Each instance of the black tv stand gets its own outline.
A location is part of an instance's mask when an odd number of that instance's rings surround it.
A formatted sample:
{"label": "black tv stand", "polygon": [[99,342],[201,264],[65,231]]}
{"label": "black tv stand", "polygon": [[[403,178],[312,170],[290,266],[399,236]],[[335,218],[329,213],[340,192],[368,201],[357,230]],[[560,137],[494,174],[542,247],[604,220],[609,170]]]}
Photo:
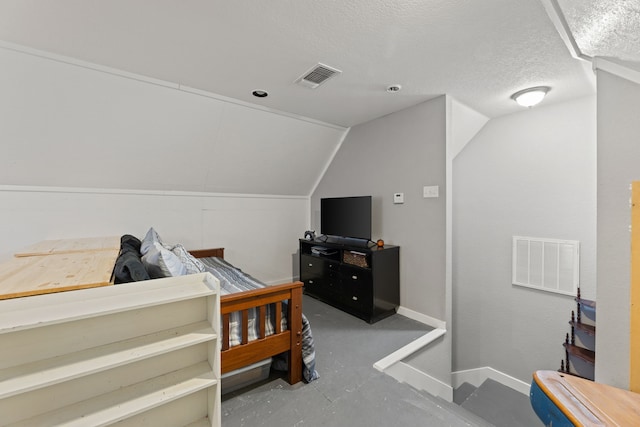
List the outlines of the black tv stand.
{"label": "black tv stand", "polygon": [[355,238],[344,237],[332,236],[328,236],[324,235],[320,237],[325,239],[319,240],[323,243],[333,244],[337,245],[341,245],[345,247],[352,247],[369,248],[370,246],[371,240]]}
{"label": "black tv stand", "polygon": [[300,239],[300,280],[304,282],[305,293],[369,322],[373,323],[395,313],[399,305],[399,246],[369,247],[369,241],[358,239],[337,239],[331,238],[324,241],[319,239],[311,240]]}

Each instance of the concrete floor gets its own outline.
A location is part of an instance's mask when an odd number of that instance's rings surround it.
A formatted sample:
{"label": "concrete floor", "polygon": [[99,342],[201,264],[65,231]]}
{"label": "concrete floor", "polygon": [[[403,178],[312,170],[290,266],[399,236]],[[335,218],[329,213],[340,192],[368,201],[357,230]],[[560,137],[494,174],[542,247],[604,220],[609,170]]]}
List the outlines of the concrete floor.
{"label": "concrete floor", "polygon": [[372,325],[305,295],[303,311],[310,321],[315,341],[317,368],[321,378],[309,384],[300,383],[292,387],[275,373],[268,380],[223,396],[222,401],[222,422],[224,426],[367,426],[492,426],[459,406],[418,391],[373,368],[373,363],[429,331],[429,327],[399,315],[395,315]]}

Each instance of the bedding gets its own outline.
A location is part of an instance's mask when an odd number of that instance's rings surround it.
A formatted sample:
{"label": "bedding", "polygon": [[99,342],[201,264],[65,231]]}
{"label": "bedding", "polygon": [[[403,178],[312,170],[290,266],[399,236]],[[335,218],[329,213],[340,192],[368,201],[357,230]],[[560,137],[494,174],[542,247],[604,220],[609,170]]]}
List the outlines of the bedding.
{"label": "bedding", "polygon": [[[204,266],[205,270],[215,276],[220,282],[220,294],[224,295],[267,287],[267,285],[234,266],[223,259],[215,257],[199,258]],[[302,318],[302,342],[303,376],[308,383],[320,377],[315,368],[315,352],[313,338],[309,322],[303,313]],[[230,346],[239,345],[242,339],[241,313],[236,312],[231,314],[229,333],[229,340]],[[249,310],[248,332],[249,336],[249,341],[257,339],[260,333],[257,318],[257,309],[253,308]],[[272,335],[275,330],[275,316],[273,304],[266,306],[265,335]],[[275,369],[286,370],[286,360],[275,359],[274,364]],[[281,326],[284,331],[287,327],[286,316],[282,315]],[[283,306],[283,314],[287,314],[286,302]]]}
{"label": "bedding", "polygon": [[[115,275],[117,283],[125,283],[152,278],[168,277],[207,272],[219,279],[221,296],[269,287],[267,285],[244,272],[221,258],[213,257],[196,258],[180,244],[172,245],[165,243],[154,229],[150,228],[142,241],[130,235],[126,235],[121,238],[121,253],[116,263]],[[302,376],[308,383],[319,377],[315,367],[315,354],[313,338],[308,320],[302,313],[301,341],[302,353]],[[230,314],[229,331],[229,347],[237,346],[242,343],[242,312],[234,312]],[[260,337],[258,308],[250,308],[248,315],[248,342],[253,341]],[[275,304],[264,305],[266,313],[264,336],[274,335],[275,329]],[[288,363],[285,353],[274,358],[273,367],[279,370],[288,370]],[[282,301],[281,330],[287,330],[287,301]]]}

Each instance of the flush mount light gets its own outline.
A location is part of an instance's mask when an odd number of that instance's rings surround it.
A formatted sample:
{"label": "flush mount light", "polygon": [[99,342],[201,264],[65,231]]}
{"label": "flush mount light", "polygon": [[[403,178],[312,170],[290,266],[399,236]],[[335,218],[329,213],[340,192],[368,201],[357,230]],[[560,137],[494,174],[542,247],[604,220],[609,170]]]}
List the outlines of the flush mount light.
{"label": "flush mount light", "polygon": [[540,86],[522,90],[515,93],[510,97],[520,105],[524,107],[531,107],[536,105],[541,102],[546,95],[549,91],[551,87],[545,86]]}
{"label": "flush mount light", "polygon": [[398,84],[394,84],[387,87],[386,91],[390,93],[393,93],[398,92],[401,90],[402,86]]}
{"label": "flush mount light", "polygon": [[256,97],[263,98],[268,96],[268,94],[266,91],[262,90],[255,90],[251,93]]}

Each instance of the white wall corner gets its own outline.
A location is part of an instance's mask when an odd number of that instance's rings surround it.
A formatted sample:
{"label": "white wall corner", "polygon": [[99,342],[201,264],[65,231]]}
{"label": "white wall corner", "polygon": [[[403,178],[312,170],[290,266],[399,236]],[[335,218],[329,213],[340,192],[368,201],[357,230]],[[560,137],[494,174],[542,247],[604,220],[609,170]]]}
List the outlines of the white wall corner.
{"label": "white wall corner", "polygon": [[464,382],[471,384],[476,387],[480,387],[485,380],[490,379],[515,390],[525,395],[529,396],[530,384],[504,373],[490,367],[479,368],[452,372],[452,386],[454,389],[460,387]]}
{"label": "white wall corner", "polygon": [[469,107],[461,103],[451,96],[446,97],[450,100],[450,107],[448,110],[448,118],[447,123],[449,127],[450,143],[450,157],[452,161],[459,153],[463,151],[466,146],[474,137],[486,124],[489,120],[489,118]]}
{"label": "white wall corner", "polygon": [[640,85],[640,71],[630,68],[616,62],[611,61],[600,57],[594,57],[592,62],[594,70],[600,70],[605,71]]}
{"label": "white wall corner", "polygon": [[316,182],[312,187],[310,192],[308,196],[310,198],[312,197],[323,178],[338,152],[339,151],[351,128],[346,128],[343,133],[331,156],[328,159],[322,171],[317,178]]}
{"label": "white wall corner", "polygon": [[541,0],[542,3],[550,19],[570,53],[574,58],[589,61],[592,59],[581,52],[572,34],[569,26],[559,5],[557,0]]}

